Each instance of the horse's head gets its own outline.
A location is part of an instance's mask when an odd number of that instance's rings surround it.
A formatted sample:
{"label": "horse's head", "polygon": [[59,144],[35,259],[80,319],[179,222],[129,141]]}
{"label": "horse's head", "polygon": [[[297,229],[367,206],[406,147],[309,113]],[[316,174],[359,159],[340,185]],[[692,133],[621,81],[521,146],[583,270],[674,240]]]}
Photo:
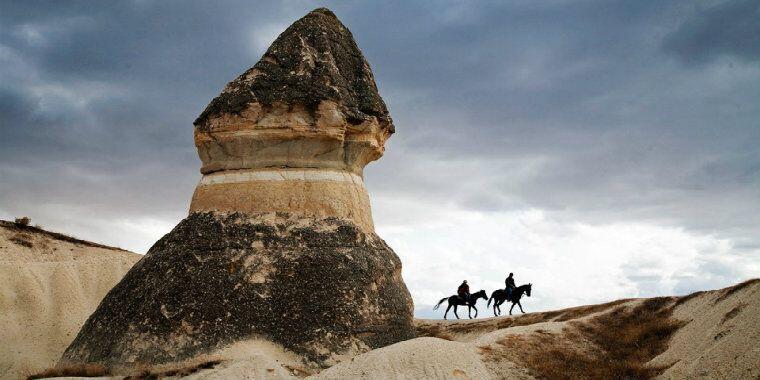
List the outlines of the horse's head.
{"label": "horse's head", "polygon": [[481,296],[484,300],[488,300],[488,297],[485,290],[481,290],[473,294],[476,298],[475,299],[481,298]]}
{"label": "horse's head", "polygon": [[526,294],[529,298],[531,296],[532,284],[533,283],[529,283],[527,286]]}

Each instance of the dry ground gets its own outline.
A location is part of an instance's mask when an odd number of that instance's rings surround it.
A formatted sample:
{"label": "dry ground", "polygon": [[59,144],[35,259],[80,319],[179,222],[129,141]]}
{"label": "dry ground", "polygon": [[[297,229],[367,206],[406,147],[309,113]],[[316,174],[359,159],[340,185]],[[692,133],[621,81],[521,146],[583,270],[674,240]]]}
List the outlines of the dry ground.
{"label": "dry ground", "polygon": [[[11,222],[0,221],[0,312],[0,379],[18,379],[41,371],[55,364],[87,318],[104,296],[142,256],[120,249],[84,241],[38,228],[19,226]],[[95,373],[93,368],[87,368],[85,373]]]}

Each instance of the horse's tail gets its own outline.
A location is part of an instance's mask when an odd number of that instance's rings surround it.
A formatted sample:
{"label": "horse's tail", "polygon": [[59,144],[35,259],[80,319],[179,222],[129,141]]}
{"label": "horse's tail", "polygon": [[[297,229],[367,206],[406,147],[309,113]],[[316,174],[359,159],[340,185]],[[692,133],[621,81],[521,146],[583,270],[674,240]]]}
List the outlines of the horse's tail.
{"label": "horse's tail", "polygon": [[442,298],[434,307],[433,310],[437,310],[442,303],[447,299],[449,298],[447,297]]}
{"label": "horse's tail", "polygon": [[490,307],[490,304],[493,299],[493,293],[492,295],[488,300],[487,306]]}

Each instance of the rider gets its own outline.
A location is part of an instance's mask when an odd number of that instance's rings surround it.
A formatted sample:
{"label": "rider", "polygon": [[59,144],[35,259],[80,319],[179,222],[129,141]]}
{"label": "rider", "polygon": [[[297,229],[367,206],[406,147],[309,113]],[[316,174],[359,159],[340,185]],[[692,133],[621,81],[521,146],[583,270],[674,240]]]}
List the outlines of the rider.
{"label": "rider", "polygon": [[457,292],[458,296],[464,301],[468,300],[470,294],[469,285],[467,284],[467,280],[464,280],[462,284],[458,287]]}
{"label": "rider", "polygon": [[516,287],[515,282],[513,277],[513,273],[509,273],[509,275],[505,280],[505,284],[508,297],[511,297],[512,292]]}

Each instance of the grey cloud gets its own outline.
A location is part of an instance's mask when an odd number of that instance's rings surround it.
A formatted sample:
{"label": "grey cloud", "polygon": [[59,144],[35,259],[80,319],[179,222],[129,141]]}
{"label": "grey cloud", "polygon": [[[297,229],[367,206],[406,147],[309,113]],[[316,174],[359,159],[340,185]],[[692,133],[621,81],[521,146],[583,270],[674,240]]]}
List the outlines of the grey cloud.
{"label": "grey cloud", "polygon": [[664,42],[663,48],[675,54],[684,62],[692,64],[709,62],[720,56],[729,56],[748,61],[757,62],[760,57],[760,24],[758,20],[760,16],[760,0],[738,0],[736,1],[725,1],[713,6],[705,7],[681,24]]}
{"label": "grey cloud", "polygon": [[[757,147],[760,143],[760,72],[757,68],[757,24],[750,21],[758,2],[731,1],[697,9],[670,1],[587,1],[481,2],[465,4],[407,2],[327,3],[350,28],[371,64],[397,127],[383,159],[367,168],[366,181],[373,196],[407,198],[484,212],[529,208],[547,209],[560,217],[591,222],[652,221],[741,238],[745,246],[756,246],[760,211]],[[225,84],[258,60],[256,34],[273,25],[287,25],[313,7],[304,3],[190,2],[25,2],[4,2],[0,11],[0,87],[0,178],[0,207],[7,212],[43,215],[51,202],[88,209],[103,220],[138,215],[182,216],[199,173],[192,138],[192,121]],[[720,63],[685,66],[671,58],[674,53],[685,62],[707,62],[720,55],[744,56],[731,66]]]}

